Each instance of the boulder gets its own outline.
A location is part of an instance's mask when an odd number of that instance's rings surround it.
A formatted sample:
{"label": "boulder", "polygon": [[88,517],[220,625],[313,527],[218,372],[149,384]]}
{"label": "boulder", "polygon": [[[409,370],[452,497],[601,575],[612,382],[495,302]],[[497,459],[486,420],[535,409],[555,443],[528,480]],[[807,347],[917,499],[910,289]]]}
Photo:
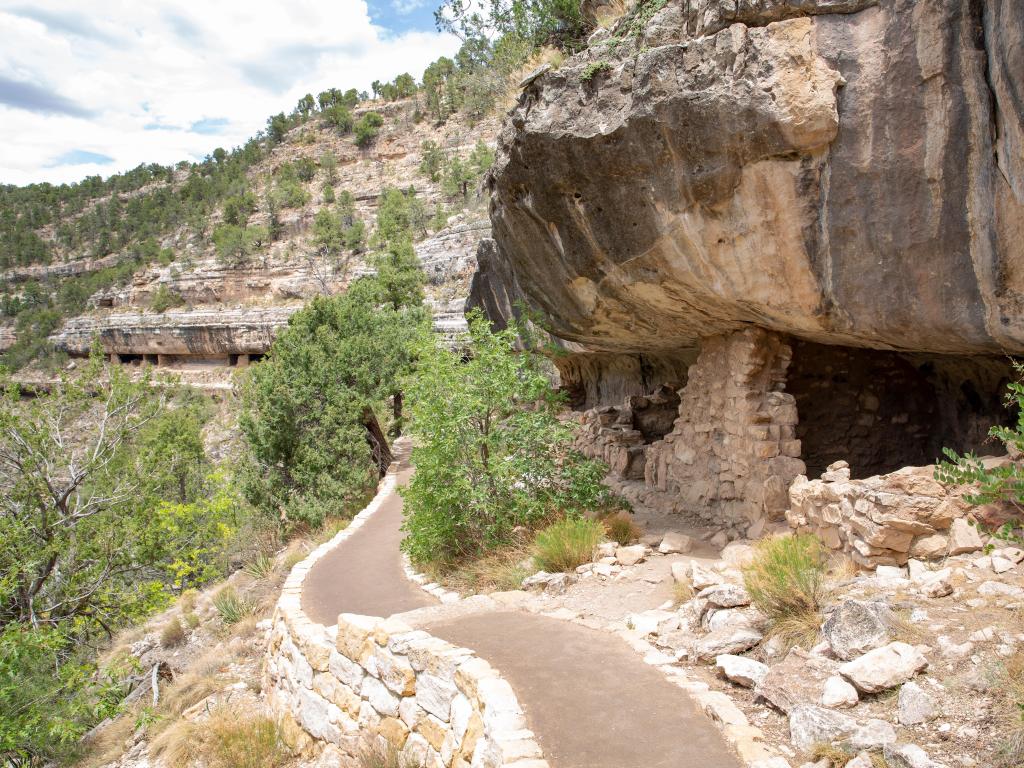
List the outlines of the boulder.
{"label": "boulder", "polygon": [[977,527],[972,525],[964,518],[957,518],[952,523],[949,530],[949,539],[948,552],[950,556],[978,551],[984,546]]}
{"label": "boulder", "polygon": [[854,756],[843,768],[874,768],[875,764],[871,757],[870,753],[863,751]]}
{"label": "boulder", "polygon": [[780,711],[787,713],[799,705],[817,705],[820,700],[826,681],[836,673],[838,666],[836,662],[820,656],[812,656],[802,649],[794,647],[782,662],[770,668],[768,673],[755,687],[755,693],[765,699]]}
{"label": "boulder", "polygon": [[813,705],[801,704],[793,708],[789,713],[790,738],[795,748],[802,751],[808,750],[816,744],[838,742],[850,736],[858,727],[857,721],[848,715]]}
{"label": "boulder", "polygon": [[629,546],[621,546],[616,549],[616,557],[622,566],[631,566],[642,562],[646,557],[647,547],[641,544]]}
{"label": "boulder", "polygon": [[878,750],[889,744],[894,744],[897,740],[897,735],[893,726],[884,720],[876,719],[869,719],[854,730],[843,742],[856,750]]}
{"label": "boulder", "polygon": [[927,722],[934,718],[937,714],[932,697],[927,693],[916,683],[912,681],[908,681],[901,686],[898,696],[898,720],[903,725],[916,725]]}
{"label": "boulder", "polygon": [[883,603],[852,600],[845,600],[832,610],[822,627],[822,634],[834,654],[842,660],[849,661],[871,649],[876,648],[886,643],[890,638],[891,613],[887,605]]}
{"label": "boulder", "polygon": [[698,659],[703,660],[709,660],[723,654],[736,654],[749,650],[762,640],[763,634],[756,630],[748,628],[722,630],[710,633],[699,640],[695,645],[695,652]]}
{"label": "boulder", "polygon": [[699,592],[697,596],[705,600],[711,605],[722,608],[732,608],[750,605],[750,598],[745,588],[739,585],[727,584],[718,584],[707,587]]}
{"label": "boulder", "polygon": [[840,666],[838,672],[863,693],[875,693],[901,684],[910,679],[928,666],[928,661],[917,648],[902,642],[893,642],[885,646],[872,650],[856,659]]}
{"label": "boulder", "polygon": [[691,561],[689,568],[689,578],[691,585],[695,590],[699,591],[711,586],[722,583],[723,579],[721,575],[712,570],[701,565],[695,561]]}
{"label": "boulder", "polygon": [[769,670],[767,665],[746,657],[729,654],[717,655],[715,660],[717,668],[729,681],[748,688],[752,688],[764,679]]}
{"label": "boulder", "polygon": [[932,760],[925,751],[916,745],[910,744],[897,745],[893,744],[884,746],[883,756],[890,768],[943,768],[942,764]]}
{"label": "boulder", "polygon": [[749,544],[738,542],[731,542],[720,553],[720,559],[732,566],[737,568],[741,568],[751,562],[756,557],[756,551],[754,547]]}
{"label": "boulder", "polygon": [[822,706],[833,708],[846,708],[855,706],[860,700],[856,689],[840,676],[834,675],[825,680],[820,702]]}
{"label": "boulder", "polygon": [[689,571],[687,564],[682,562],[673,562],[670,568],[672,579],[675,584],[684,584],[692,586],[690,582]]}
{"label": "boulder", "polygon": [[693,543],[692,538],[684,534],[673,532],[669,532],[665,534],[657,548],[663,554],[668,554],[687,553],[692,549]]}

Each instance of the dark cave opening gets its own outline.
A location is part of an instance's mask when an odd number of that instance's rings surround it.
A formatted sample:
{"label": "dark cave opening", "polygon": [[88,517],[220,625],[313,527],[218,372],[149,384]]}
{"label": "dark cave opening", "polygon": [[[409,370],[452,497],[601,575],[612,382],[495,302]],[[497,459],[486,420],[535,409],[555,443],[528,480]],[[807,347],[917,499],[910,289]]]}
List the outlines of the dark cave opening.
{"label": "dark cave opening", "polygon": [[846,460],[855,479],[887,473],[904,466],[930,464],[941,458],[943,448],[987,454],[1002,454],[1004,447],[987,436],[991,425],[1010,423],[1013,415],[1005,403],[1006,385],[1015,375],[1009,358],[909,354],[890,351],[823,345],[794,339],[792,361],[788,370],[786,390],[795,397],[799,418],[796,435],[800,439],[808,476],[815,479],[833,461]]}

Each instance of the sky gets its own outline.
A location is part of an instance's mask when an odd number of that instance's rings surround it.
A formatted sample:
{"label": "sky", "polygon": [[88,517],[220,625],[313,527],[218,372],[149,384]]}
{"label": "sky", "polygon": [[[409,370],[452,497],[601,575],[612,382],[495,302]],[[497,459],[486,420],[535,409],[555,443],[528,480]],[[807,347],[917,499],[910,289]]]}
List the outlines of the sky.
{"label": "sky", "polygon": [[432,0],[118,0],[0,0],[0,184],[74,182],[92,174],[106,176],[144,163],[202,159],[218,146],[228,149],[241,144],[264,126],[268,115],[290,110],[301,96],[331,87],[367,89],[373,80],[386,81],[407,70],[419,79],[426,65],[441,55],[451,55],[459,48],[456,38],[435,31]]}

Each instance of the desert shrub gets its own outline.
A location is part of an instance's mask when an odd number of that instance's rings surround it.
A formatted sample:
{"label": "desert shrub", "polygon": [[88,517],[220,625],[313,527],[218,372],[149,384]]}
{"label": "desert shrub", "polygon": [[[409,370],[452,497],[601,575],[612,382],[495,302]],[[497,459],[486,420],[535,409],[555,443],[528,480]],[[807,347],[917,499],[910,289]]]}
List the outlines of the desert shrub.
{"label": "desert shrub", "polygon": [[[514,327],[495,334],[479,312],[470,317],[468,338],[453,347],[431,335],[424,337],[418,352],[415,374],[408,379],[407,391],[416,443],[411,456],[417,471],[405,490],[405,549],[416,563],[453,563],[508,544],[517,525],[532,528],[559,516],[578,517],[588,510],[601,510],[612,496],[601,482],[607,467],[571,450],[572,431],[557,419],[559,402],[534,355],[517,351],[517,331]],[[463,350],[472,350],[465,360]]]}
{"label": "desert shrub", "polygon": [[[934,475],[936,480],[946,485],[972,484],[977,489],[963,497],[971,504],[980,505],[995,503],[1009,504],[1021,514],[993,532],[994,536],[1018,545],[1024,542],[1020,532],[1021,522],[1024,518],[1024,463],[1016,459],[993,467],[986,467],[980,458],[972,453],[961,455],[948,448],[943,448],[946,459],[937,464]],[[1017,410],[1016,423],[1011,426],[995,425],[989,431],[989,435],[1003,443],[1010,455],[1019,457],[1024,450],[1024,383],[1017,381],[1008,383],[1007,403]],[[1024,364],[1014,363],[1018,376],[1024,376]]]}
{"label": "desert shrub", "polygon": [[473,594],[520,589],[522,581],[536,571],[533,562],[532,541],[524,537],[515,537],[511,543],[477,558],[460,562],[455,568],[447,569],[427,565],[426,570],[431,578],[460,593]]}
{"label": "desert shrub", "polygon": [[194,630],[200,623],[199,617],[194,612],[190,611],[182,614],[182,619],[185,625],[190,629]]}
{"label": "desert shrub", "polygon": [[254,556],[243,566],[243,570],[255,579],[264,579],[273,574],[275,567],[275,561],[273,556],[269,554],[260,552]]}
{"label": "desert shrub", "polygon": [[315,175],[317,167],[316,161],[310,157],[301,157],[294,162],[296,176],[303,182],[311,182]]}
{"label": "desert shrub", "polygon": [[290,756],[282,738],[281,728],[272,717],[230,706],[219,706],[203,722],[179,721],[161,733],[153,742],[153,751],[166,764],[175,768],[185,768],[199,761],[210,768],[276,768],[288,762]]}
{"label": "desert shrub", "polygon": [[627,545],[639,539],[641,530],[628,513],[621,511],[605,517],[601,520],[608,538],[622,545]]}
{"label": "desert shrub", "polygon": [[534,558],[541,569],[551,572],[570,572],[580,565],[591,561],[595,548],[602,538],[604,530],[600,523],[585,517],[570,517],[556,522],[536,534]]}
{"label": "desert shrub", "polygon": [[162,313],[171,308],[183,306],[186,302],[178,293],[170,289],[165,285],[161,284],[154,292],[150,302],[150,308],[155,312]]}
{"label": "desert shrub", "polygon": [[384,123],[384,119],[378,112],[366,112],[354,125],[355,143],[361,148],[365,148],[369,146],[379,133],[379,129]]}
{"label": "desert shrub", "polygon": [[224,587],[213,597],[213,604],[225,626],[235,624],[253,615],[256,607],[252,601],[244,597],[239,596],[235,589],[231,587]]}
{"label": "desert shrub", "polygon": [[182,645],[186,639],[186,633],[181,622],[177,616],[173,616],[167,622],[162,629],[160,635],[160,643],[163,648],[173,648]]}
{"label": "desert shrub", "polygon": [[757,544],[754,559],[742,568],[744,583],[754,605],[770,619],[772,632],[788,642],[807,642],[815,636],[821,621],[820,608],[826,562],[821,542],[815,535],[799,534],[766,539]]}

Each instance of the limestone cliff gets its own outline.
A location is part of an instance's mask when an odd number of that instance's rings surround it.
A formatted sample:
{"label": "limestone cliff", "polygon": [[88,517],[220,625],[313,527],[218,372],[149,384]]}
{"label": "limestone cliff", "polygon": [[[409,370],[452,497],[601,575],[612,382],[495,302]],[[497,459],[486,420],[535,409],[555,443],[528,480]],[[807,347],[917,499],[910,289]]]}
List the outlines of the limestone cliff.
{"label": "limestone cliff", "polygon": [[[999,398],[1012,371],[1003,354],[1024,352],[1024,99],[1024,18],[1011,0],[736,0],[649,0],[639,3],[610,30],[598,30],[584,53],[529,80],[500,134],[497,160],[489,180],[494,241],[481,248],[470,300],[498,323],[523,310],[538,318],[565,352],[554,359],[576,407],[605,406],[585,413],[580,446],[647,483],[639,499],[662,498],[664,507],[726,520],[736,531],[782,515],[790,482],[805,470],[815,476],[833,461],[850,459],[855,477],[934,460],[943,447],[984,449],[986,427],[1007,417]],[[663,384],[680,391],[679,418],[663,435],[641,434],[636,404]]]}
{"label": "limestone cliff", "polygon": [[492,218],[498,249],[520,297],[545,315],[554,334],[593,350],[645,353],[694,347],[699,339],[753,324],[829,344],[947,353],[991,353],[1024,351],[1024,162],[1021,148],[1024,76],[1024,19],[1009,0],[982,3],[963,0],[818,0],[721,3],[708,0],[671,0],[643,25],[643,7],[583,55],[529,84],[504,128],[492,181]]}

